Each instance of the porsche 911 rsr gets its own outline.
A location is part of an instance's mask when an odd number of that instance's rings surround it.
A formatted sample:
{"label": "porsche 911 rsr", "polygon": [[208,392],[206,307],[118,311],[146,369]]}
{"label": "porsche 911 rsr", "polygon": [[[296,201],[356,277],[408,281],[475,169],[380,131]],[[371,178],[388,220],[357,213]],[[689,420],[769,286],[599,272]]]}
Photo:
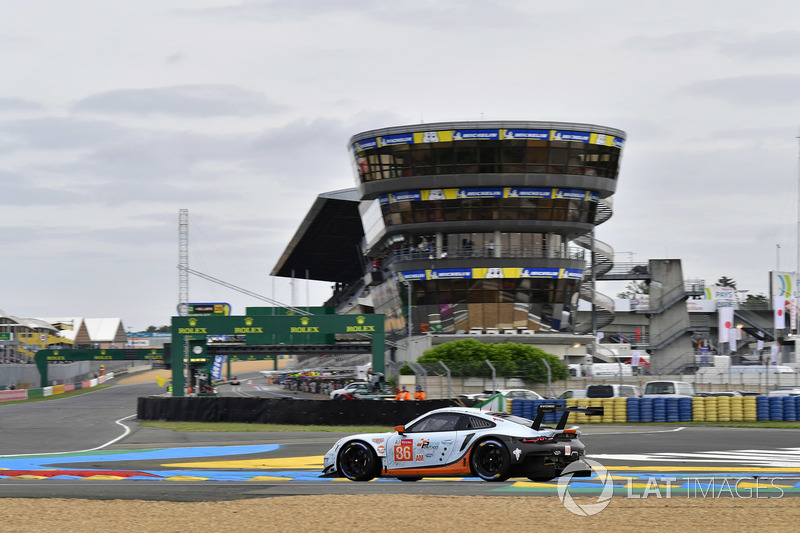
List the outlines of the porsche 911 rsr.
{"label": "porsche 911 rsr", "polygon": [[[392,477],[407,481],[415,481],[425,477],[463,477],[476,476],[487,481],[503,481],[513,477],[526,477],[535,481],[546,481],[558,477],[569,464],[580,462],[569,471],[578,478],[591,475],[591,468],[581,461],[585,451],[578,429],[565,429],[568,413],[575,410],[590,415],[602,414],[603,407],[564,407],[548,404],[538,406],[537,416],[533,421],[504,413],[464,407],[451,407],[434,410],[415,419],[405,426],[397,426],[394,432],[354,435],[340,439],[325,455],[322,477],[345,477],[354,481],[367,481],[377,477]],[[563,415],[555,428],[541,425],[544,413],[562,411]]]}

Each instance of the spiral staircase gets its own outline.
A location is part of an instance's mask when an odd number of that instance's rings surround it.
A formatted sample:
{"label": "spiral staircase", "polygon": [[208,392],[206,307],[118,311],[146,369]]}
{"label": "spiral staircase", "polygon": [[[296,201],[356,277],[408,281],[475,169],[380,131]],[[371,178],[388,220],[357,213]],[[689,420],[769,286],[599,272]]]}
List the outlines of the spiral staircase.
{"label": "spiral staircase", "polygon": [[[584,272],[583,281],[580,287],[580,299],[593,304],[594,310],[589,320],[575,325],[574,332],[582,334],[590,333],[611,323],[614,319],[614,302],[610,297],[595,290],[595,281],[611,270],[614,265],[614,252],[612,247],[606,243],[595,238],[590,234],[585,234],[575,239],[572,243],[589,251],[589,261]],[[613,204],[611,198],[599,200],[595,221],[596,226],[605,222],[613,215]]]}

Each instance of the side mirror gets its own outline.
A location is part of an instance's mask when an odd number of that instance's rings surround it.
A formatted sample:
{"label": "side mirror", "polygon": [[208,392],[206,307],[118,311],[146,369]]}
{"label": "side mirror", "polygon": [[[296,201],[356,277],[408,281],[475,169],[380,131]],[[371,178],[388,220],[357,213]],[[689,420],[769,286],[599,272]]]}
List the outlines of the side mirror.
{"label": "side mirror", "polygon": [[401,425],[402,426],[395,426],[394,429],[396,432],[402,435],[405,431],[405,427]]}

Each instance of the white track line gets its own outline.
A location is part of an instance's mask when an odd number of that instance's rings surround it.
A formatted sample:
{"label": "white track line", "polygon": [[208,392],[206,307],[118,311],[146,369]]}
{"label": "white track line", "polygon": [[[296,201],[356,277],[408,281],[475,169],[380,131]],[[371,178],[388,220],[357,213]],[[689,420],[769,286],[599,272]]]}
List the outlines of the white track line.
{"label": "white track line", "polygon": [[125,431],[119,436],[106,443],[94,448],[89,449],[66,452],[31,453],[26,454],[4,455],[0,455],[0,458],[6,458],[19,457],[32,456],[55,455],[78,453],[96,451],[102,449],[111,445],[127,436],[131,431],[131,429],[121,422],[125,420],[137,416],[134,414],[122,418],[115,421],[115,423],[123,427]]}

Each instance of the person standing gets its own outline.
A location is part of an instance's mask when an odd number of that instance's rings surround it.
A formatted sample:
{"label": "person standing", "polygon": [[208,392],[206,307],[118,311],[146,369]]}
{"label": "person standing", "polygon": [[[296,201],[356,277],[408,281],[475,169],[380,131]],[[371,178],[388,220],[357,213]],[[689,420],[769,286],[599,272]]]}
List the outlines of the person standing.
{"label": "person standing", "polygon": [[409,392],[406,387],[407,386],[402,386],[402,389],[398,393],[394,399],[396,401],[409,401],[411,400],[411,396]]}
{"label": "person standing", "polygon": [[422,386],[416,386],[416,391],[414,395],[414,399],[418,401],[424,401],[426,397],[426,395],[424,391],[421,387]]}

